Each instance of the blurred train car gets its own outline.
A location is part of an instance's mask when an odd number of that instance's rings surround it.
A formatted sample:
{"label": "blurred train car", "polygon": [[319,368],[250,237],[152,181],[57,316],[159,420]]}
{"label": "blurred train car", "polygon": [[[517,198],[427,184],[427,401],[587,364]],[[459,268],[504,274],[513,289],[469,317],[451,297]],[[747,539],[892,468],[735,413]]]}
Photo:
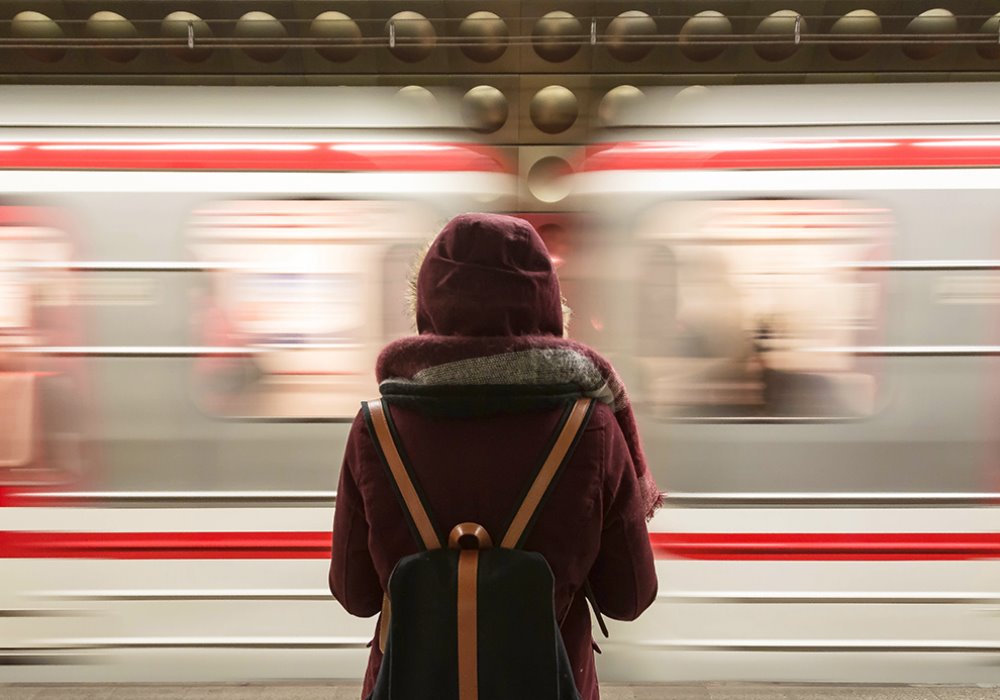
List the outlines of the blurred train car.
{"label": "blurred train car", "polygon": [[615,677],[654,680],[697,678],[919,682],[997,682],[1000,645],[1000,435],[1000,119],[1000,99],[988,85],[725,86],[654,92],[581,159],[573,190],[588,220],[560,272],[577,320],[571,331],[617,358],[640,410],[644,440],[669,504],[653,522],[661,585],[659,601],[638,623],[615,628],[605,647],[605,669]]}
{"label": "blurred train car", "polygon": [[[669,504],[651,523],[661,587],[656,605],[636,623],[613,626],[599,661],[604,680],[760,679],[970,683],[1000,681],[1000,519],[998,515],[1000,354],[1000,198],[1000,99],[985,85],[723,87],[647,96],[645,108],[582,155],[573,185],[586,226],[558,242],[559,271],[574,315],[570,334],[609,353],[630,385],[649,457]],[[350,91],[32,89],[0,92],[0,391],[4,401],[0,499],[0,681],[204,681],[360,676],[373,622],[346,617],[324,589],[330,522],[346,420],[374,389],[369,372],[379,345],[409,330],[401,300],[412,253],[451,213],[472,208],[510,209],[514,183],[498,157],[391,106]]]}
{"label": "blurred train car", "polygon": [[361,400],[377,393],[371,369],[382,344],[411,330],[405,299],[408,269],[421,245],[457,212],[509,206],[515,180],[499,153],[465,142],[457,108],[416,103],[389,89],[4,87],[0,93],[0,558],[0,680],[238,678],[354,675],[366,651],[369,623],[348,620],[323,590],[337,472],[347,428]]}

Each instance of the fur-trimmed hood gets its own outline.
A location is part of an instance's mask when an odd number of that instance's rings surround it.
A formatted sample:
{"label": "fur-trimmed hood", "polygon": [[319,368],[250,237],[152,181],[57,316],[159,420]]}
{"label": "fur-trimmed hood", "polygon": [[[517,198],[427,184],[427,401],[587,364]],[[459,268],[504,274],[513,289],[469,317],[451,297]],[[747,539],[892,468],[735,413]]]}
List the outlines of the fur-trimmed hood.
{"label": "fur-trimmed hood", "polygon": [[453,218],[427,248],[416,278],[416,325],[419,333],[447,336],[542,336],[563,336],[563,308],[558,279],[550,258],[541,239],[530,224],[521,219],[507,216],[482,214],[467,214]]}
{"label": "fur-trimmed hood", "polygon": [[509,216],[469,214],[453,218],[429,247],[417,274],[415,307],[419,335],[402,338],[385,347],[377,360],[376,375],[383,396],[392,400],[439,406],[460,396],[463,412],[491,412],[504,403],[511,407],[565,398],[567,391],[595,398],[611,407],[625,437],[643,495],[645,514],[649,518],[662,499],[648,468],[625,387],[610,362],[591,347],[563,338],[564,308],[554,267],[540,237],[527,222]]}

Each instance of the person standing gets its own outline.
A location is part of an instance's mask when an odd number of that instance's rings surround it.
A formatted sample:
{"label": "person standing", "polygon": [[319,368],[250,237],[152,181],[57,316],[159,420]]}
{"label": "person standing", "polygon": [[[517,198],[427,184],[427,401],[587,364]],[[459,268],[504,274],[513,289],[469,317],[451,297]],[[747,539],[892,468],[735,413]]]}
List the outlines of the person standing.
{"label": "person standing", "polygon": [[[648,469],[625,389],[611,365],[593,349],[564,337],[564,306],[552,262],[540,237],[526,220],[501,215],[465,214],[450,221],[431,244],[420,265],[414,288],[417,333],[385,346],[375,365],[380,391],[427,502],[445,532],[458,523],[473,521],[499,534],[548,445],[568,402],[584,396],[596,399],[589,422],[538,516],[523,548],[543,554],[554,575],[555,610],[581,699],[598,700],[599,692],[586,592],[588,588],[604,616],[633,621],[656,599],[657,582],[646,524],[662,498]],[[366,618],[380,612],[390,573],[401,558],[419,551],[361,412],[350,429],[338,486],[329,582],[331,592],[349,613]],[[362,698],[371,694],[383,658],[378,642],[381,616],[364,678]]]}

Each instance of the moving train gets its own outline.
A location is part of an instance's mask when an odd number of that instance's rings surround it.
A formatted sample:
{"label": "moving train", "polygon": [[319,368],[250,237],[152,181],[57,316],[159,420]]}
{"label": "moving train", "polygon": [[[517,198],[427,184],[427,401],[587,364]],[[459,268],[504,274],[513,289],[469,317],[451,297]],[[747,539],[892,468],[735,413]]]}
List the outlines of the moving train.
{"label": "moving train", "polygon": [[[1000,510],[1000,236],[1000,100],[986,84],[757,86],[648,91],[643,105],[578,153],[567,208],[576,221],[567,235],[549,239],[573,316],[569,334],[609,354],[630,387],[649,459],[668,502],[649,525],[661,583],[658,601],[638,622],[612,626],[598,661],[605,681],[725,680],[1000,683]],[[206,681],[360,677],[374,624],[346,616],[324,588],[340,452],[358,401],[375,393],[371,367],[381,344],[411,331],[403,300],[412,257],[450,215],[467,209],[515,210],[516,177],[500,155],[457,136],[441,112],[419,117],[392,107],[398,95],[302,90],[4,88],[0,132],[0,398],[5,439],[0,442],[0,607],[4,612],[0,682],[113,680]]]}
{"label": "moving train", "polygon": [[[999,235],[1000,101],[985,84],[745,86],[655,92],[615,130],[585,151],[574,188],[589,215],[580,236],[592,242],[575,263],[565,263],[562,279],[587,291],[571,303],[596,322],[577,330],[628,365],[645,441],[669,501],[652,525],[660,553],[661,595],[653,612],[616,632],[624,653],[605,659],[618,677],[911,682],[995,682],[1000,623],[997,616],[1000,460],[1000,240]],[[606,307],[614,289],[630,314]]]}

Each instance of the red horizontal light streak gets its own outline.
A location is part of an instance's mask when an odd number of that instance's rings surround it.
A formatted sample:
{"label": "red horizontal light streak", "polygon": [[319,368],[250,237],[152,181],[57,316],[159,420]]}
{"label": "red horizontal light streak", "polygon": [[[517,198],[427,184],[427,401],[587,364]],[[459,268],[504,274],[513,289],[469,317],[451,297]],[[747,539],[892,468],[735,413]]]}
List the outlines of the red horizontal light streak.
{"label": "red horizontal light streak", "polygon": [[[0,206],[0,227],[56,227],[62,225],[57,219],[58,214],[50,209],[40,207],[18,206]],[[8,238],[8,234],[0,230],[0,238]],[[2,154],[0,154],[0,161],[2,161]]]}
{"label": "red horizontal light streak", "polygon": [[[809,561],[854,560],[919,560],[928,561],[1000,558],[1000,532],[990,533],[651,533],[650,539],[655,557],[709,560],[786,560]],[[87,533],[0,531],[0,558],[167,559],[324,559],[330,557],[331,537],[330,532],[119,532]]]}
{"label": "red horizontal light streak", "polygon": [[1000,558],[1000,533],[864,533],[652,533],[650,537],[654,552],[658,558],[671,557],[710,560],[942,560]]}
{"label": "red horizontal light streak", "polygon": [[359,142],[154,142],[150,141],[120,142],[0,142],[0,169],[85,170],[303,171],[335,172],[340,171],[444,171],[509,172],[500,155],[490,149],[470,144],[455,143]]}
{"label": "red horizontal light streak", "polygon": [[123,532],[85,533],[0,531],[0,558],[72,558],[95,559],[307,559],[330,558],[331,536],[329,532]]}
{"label": "red horizontal light streak", "polygon": [[870,138],[816,139],[753,139],[714,141],[709,140],[621,142],[588,147],[581,171],[647,170],[782,169],[987,167],[1000,166],[1000,139],[936,138]]}

